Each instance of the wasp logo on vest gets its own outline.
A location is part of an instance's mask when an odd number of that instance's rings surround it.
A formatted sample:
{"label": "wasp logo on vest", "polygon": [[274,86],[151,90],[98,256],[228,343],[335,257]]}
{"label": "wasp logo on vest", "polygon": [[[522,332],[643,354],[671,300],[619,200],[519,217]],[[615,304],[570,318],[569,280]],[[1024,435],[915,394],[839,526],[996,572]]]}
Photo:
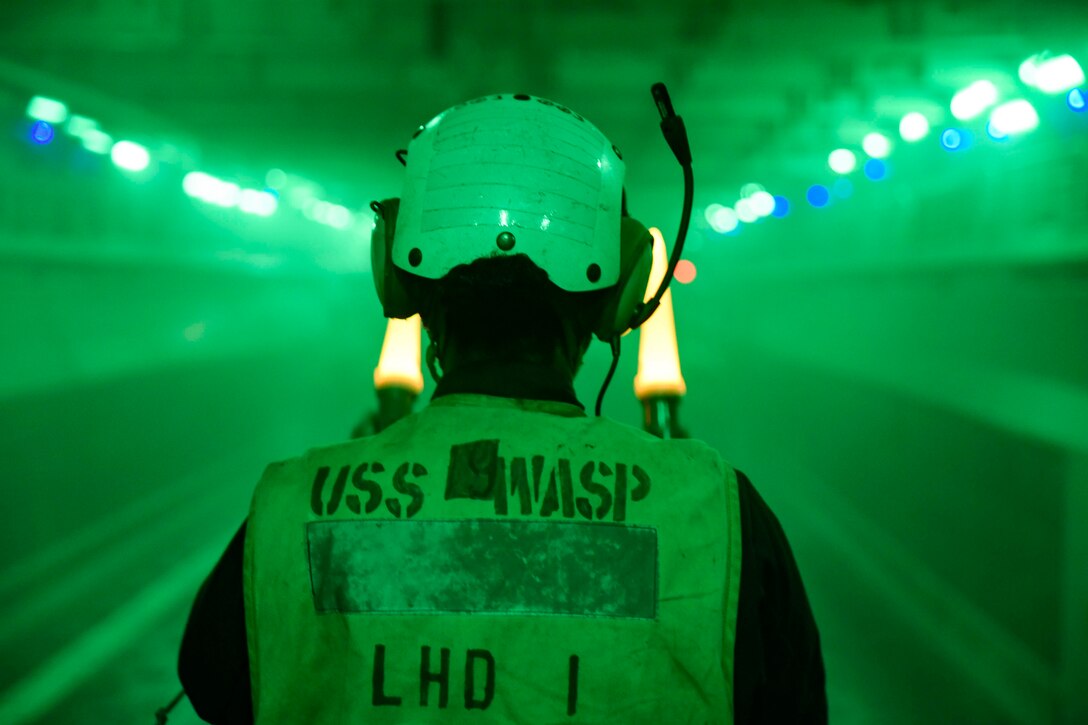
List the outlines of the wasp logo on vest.
{"label": "wasp logo on vest", "polygon": [[[562,456],[549,466],[548,476],[544,476],[546,459],[544,455],[518,456],[506,459],[498,455],[499,439],[458,444],[451,447],[445,491],[445,499],[473,499],[493,501],[495,515],[508,515],[508,496],[515,496],[521,515],[537,513],[542,517],[549,517],[559,511],[563,518],[572,519],[576,513],[586,520],[603,520],[611,513],[614,522],[625,522],[628,498],[636,502],[646,498],[651,488],[650,477],[641,466],[622,463],[609,464],[602,461],[585,461],[579,469],[578,480],[584,491],[600,499],[595,509],[588,496],[574,496],[573,461]],[[638,484],[629,491],[629,474]],[[611,488],[604,483],[611,478]]]}
{"label": "wasp logo on vest", "polygon": [[[495,515],[507,516],[512,503],[523,516],[535,514],[546,518],[558,514],[567,519],[603,520],[611,515],[611,521],[626,522],[628,503],[644,500],[651,490],[650,475],[638,464],[585,461],[579,467],[569,458],[561,457],[549,463],[544,455],[499,457],[499,439],[452,445],[450,450],[444,495],[446,500],[463,499],[491,501]],[[390,481],[387,466],[376,462],[340,466],[330,487],[333,467],[323,465],[316,470],[311,489],[311,509],[316,516],[336,515],[342,505],[355,515],[372,515],[383,502],[388,512],[397,518],[411,518],[420,512],[424,502],[424,491],[419,482],[429,475],[427,467],[417,462],[404,462],[394,469]],[[575,469],[580,489],[591,496],[574,496]],[[387,496],[389,485],[406,499]]]}

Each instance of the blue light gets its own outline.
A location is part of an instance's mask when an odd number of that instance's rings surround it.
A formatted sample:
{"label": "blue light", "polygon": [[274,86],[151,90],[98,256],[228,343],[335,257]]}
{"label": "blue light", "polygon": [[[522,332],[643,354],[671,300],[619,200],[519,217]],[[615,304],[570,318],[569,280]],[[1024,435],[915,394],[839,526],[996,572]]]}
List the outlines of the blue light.
{"label": "blue light", "polygon": [[41,145],[48,144],[53,140],[55,133],[51,124],[47,122],[38,120],[31,126],[31,140],[35,143]]}
{"label": "blue light", "polygon": [[882,179],[886,176],[887,170],[885,163],[878,159],[873,158],[868,160],[864,166],[864,172],[867,178],[873,181],[878,181]]}
{"label": "blue light", "polygon": [[788,215],[790,208],[790,203],[787,198],[779,195],[774,196],[775,202],[775,206],[772,212],[772,215],[778,218],[782,218]]}
{"label": "blue light", "polygon": [[992,140],[1000,142],[1008,140],[1009,136],[1001,133],[993,126],[992,122],[988,122],[986,126],[986,133]]}
{"label": "blue light", "polygon": [[844,199],[848,198],[852,195],[854,188],[852,183],[849,179],[843,178],[839,178],[833,186],[833,192],[836,197]]}
{"label": "blue light", "polygon": [[1080,88],[1074,88],[1069,93],[1067,97],[1067,102],[1071,110],[1078,112],[1083,112],[1086,107],[1086,101],[1085,94]]}
{"label": "blue light", "polygon": [[960,148],[963,139],[959,130],[949,128],[942,133],[941,139],[941,143],[944,148],[951,151],[954,151]]}
{"label": "blue light", "polygon": [[820,208],[826,206],[830,200],[830,193],[826,186],[816,184],[809,188],[806,195],[808,202],[814,207]]}

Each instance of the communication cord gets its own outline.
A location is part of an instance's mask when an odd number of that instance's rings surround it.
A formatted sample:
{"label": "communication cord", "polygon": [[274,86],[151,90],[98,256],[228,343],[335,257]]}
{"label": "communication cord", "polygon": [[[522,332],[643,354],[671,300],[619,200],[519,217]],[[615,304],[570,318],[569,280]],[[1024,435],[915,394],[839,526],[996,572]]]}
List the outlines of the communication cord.
{"label": "communication cord", "polygon": [[[673,277],[675,268],[680,260],[689,225],[693,203],[694,185],[691,151],[682,118],[676,114],[664,83],[658,82],[651,87],[651,92],[662,120],[660,125],[665,138],[682,168],[685,190],[680,223],[666,272],[656,292],[650,300],[638,306],[629,327],[633,329],[638,328],[650,318],[657,309],[661,299]],[[599,392],[596,404],[595,415],[600,418],[604,396],[618,365],[620,351],[619,336],[610,341],[613,359],[608,373]]]}

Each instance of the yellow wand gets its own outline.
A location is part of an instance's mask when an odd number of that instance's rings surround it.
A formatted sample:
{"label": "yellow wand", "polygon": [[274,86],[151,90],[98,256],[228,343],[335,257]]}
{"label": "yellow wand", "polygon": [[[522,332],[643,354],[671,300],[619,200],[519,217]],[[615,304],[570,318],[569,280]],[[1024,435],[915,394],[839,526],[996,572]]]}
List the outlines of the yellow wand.
{"label": "yellow wand", "polygon": [[364,418],[353,430],[352,437],[361,437],[379,432],[400,419],[410,414],[416,398],[423,389],[424,384],[421,368],[421,319],[418,314],[406,319],[389,319],[378,364],[374,371],[374,385],[379,404],[378,411]]}
{"label": "yellow wand", "polygon": [[[643,403],[644,417],[644,429],[654,435],[664,438],[687,438],[687,433],[679,424],[677,417],[680,398],[686,394],[686,385],[681,373],[671,291],[671,287],[663,294],[658,309],[640,328],[638,370],[634,380],[635,395]],[[668,264],[668,259],[662,234],[657,228],[649,228],[654,240],[652,266],[644,301],[648,301],[653,296],[664,277]]]}

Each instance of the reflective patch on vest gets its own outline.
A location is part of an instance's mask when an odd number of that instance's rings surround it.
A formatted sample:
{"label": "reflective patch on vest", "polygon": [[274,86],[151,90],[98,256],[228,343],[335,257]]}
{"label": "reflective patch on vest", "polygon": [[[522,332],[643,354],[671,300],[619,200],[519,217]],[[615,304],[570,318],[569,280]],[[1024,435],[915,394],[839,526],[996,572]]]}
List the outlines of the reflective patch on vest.
{"label": "reflective patch on vest", "polygon": [[406,521],[388,520],[339,520],[308,523],[308,553],[314,605],[318,613],[448,613],[541,614],[648,619],[657,619],[658,542],[655,528],[598,523],[592,524],[514,520]]}
{"label": "reflective patch on vest", "polygon": [[457,499],[468,499],[489,500],[495,497],[496,482],[500,480],[500,461],[498,456],[499,440],[493,439],[455,445],[451,447],[445,495],[446,500]]}

